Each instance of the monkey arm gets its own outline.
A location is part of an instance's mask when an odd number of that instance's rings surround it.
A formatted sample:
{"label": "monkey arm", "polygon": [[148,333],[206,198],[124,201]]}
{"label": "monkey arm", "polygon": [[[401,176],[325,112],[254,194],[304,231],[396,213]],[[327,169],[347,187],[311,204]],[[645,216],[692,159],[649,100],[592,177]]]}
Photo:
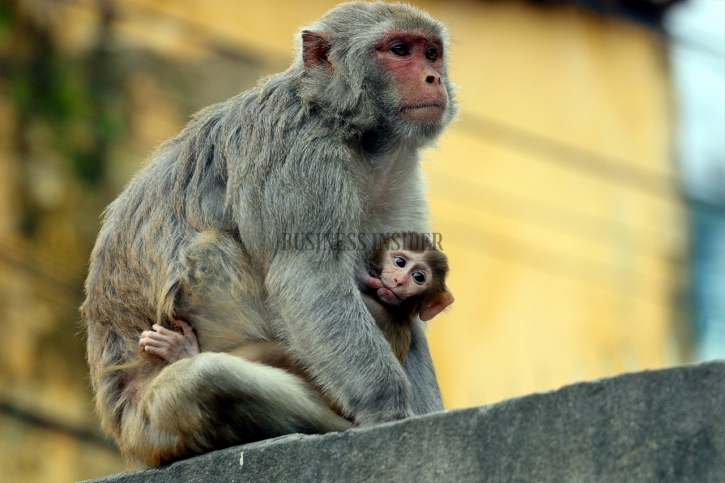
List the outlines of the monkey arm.
{"label": "monkey arm", "polygon": [[269,305],[277,310],[283,325],[280,329],[291,350],[310,372],[318,387],[322,387],[331,398],[342,406],[344,414],[352,416],[357,424],[362,425],[399,419],[409,416],[411,412],[408,403],[410,389],[408,379],[386,340],[363,303],[357,284],[351,275],[346,282],[341,274],[354,274],[354,252],[308,251],[280,251],[270,267],[266,280]]}
{"label": "monkey arm", "polygon": [[411,383],[412,390],[410,403],[414,414],[424,414],[444,409],[440,390],[437,380],[433,363],[422,322],[417,319],[411,328],[411,342],[407,357],[404,365],[404,369]]}
{"label": "monkey arm", "polygon": [[[358,287],[357,276],[367,260],[367,254],[359,250],[346,250],[336,243],[319,244],[306,249],[279,248],[286,234],[336,234],[372,232],[376,227],[368,226],[369,200],[366,177],[370,175],[362,171],[358,153],[331,136],[314,138],[315,142],[305,143],[290,140],[291,149],[284,162],[272,165],[264,186],[261,222],[254,224],[263,231],[267,243],[255,245],[245,241],[253,227],[240,222],[240,232],[248,249],[262,255],[266,266],[264,282],[267,308],[275,312],[275,329],[288,344],[293,355],[308,371],[318,387],[343,408],[343,413],[362,425],[401,419],[412,414],[409,404],[410,383],[402,367],[364,304]],[[322,119],[314,118],[309,136],[318,135]],[[259,204],[258,200],[246,198],[242,202]]]}

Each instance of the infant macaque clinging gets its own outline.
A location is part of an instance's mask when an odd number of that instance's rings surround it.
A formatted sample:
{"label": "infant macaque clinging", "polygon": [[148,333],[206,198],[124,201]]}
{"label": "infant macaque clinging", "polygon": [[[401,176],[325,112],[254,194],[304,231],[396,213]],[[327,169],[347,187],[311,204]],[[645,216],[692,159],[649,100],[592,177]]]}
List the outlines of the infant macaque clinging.
{"label": "infant macaque clinging", "polygon": [[414,233],[400,233],[385,239],[371,256],[369,273],[365,273],[360,280],[360,286],[363,293],[363,300],[387,339],[400,362],[404,363],[410,346],[411,328],[417,315],[424,321],[430,320],[454,302],[454,297],[445,285],[446,277],[449,269],[447,257],[426,235]]}

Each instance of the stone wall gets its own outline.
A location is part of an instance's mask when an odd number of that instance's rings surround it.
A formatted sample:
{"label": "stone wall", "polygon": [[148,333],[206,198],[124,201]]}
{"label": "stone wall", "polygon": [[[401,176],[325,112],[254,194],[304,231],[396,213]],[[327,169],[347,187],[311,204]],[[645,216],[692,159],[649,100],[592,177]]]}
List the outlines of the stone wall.
{"label": "stone wall", "polygon": [[156,468],[116,475],[93,481],[122,483],[198,481],[203,482],[283,482],[287,481],[396,482],[610,482],[657,482],[698,483],[725,482],[725,362],[714,362],[662,370],[632,373],[598,381],[571,385],[556,391],[507,400],[493,405],[438,413],[374,427],[318,436],[293,435],[223,450]]}

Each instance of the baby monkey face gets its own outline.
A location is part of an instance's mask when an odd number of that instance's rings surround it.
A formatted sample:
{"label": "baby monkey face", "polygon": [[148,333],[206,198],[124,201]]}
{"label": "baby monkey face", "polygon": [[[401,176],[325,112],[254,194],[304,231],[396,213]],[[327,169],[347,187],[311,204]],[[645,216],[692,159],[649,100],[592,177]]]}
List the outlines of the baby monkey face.
{"label": "baby monkey face", "polygon": [[382,302],[391,305],[397,305],[408,298],[422,293],[431,287],[433,274],[425,252],[416,252],[405,250],[389,250],[384,259],[380,279],[383,286],[378,292],[378,296]]}

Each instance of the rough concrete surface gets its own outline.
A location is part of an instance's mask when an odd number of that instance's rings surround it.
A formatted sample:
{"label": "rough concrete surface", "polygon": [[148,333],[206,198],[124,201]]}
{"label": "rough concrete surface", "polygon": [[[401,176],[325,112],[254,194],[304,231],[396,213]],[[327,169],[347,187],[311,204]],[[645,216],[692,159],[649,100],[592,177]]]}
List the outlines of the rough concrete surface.
{"label": "rough concrete surface", "polygon": [[638,482],[689,482],[698,483],[725,482],[725,362],[713,362],[662,370],[638,372],[592,382],[574,384],[556,391],[517,398],[487,406],[438,413],[368,428],[317,436],[293,435],[218,451],[165,466],[115,475],[92,481],[120,483],[201,481],[206,482],[381,482]]}

